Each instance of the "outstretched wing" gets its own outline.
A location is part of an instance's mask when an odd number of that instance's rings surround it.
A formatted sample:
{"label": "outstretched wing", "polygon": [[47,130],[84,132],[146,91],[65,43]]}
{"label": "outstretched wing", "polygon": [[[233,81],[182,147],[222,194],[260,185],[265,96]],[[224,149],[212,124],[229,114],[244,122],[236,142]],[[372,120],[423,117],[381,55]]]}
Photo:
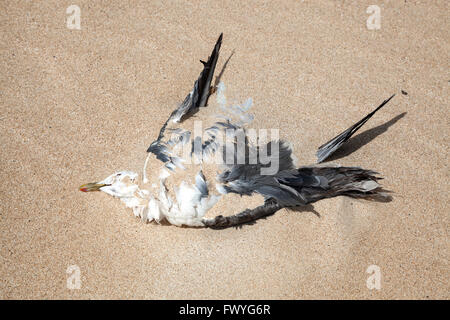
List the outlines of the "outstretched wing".
{"label": "outstretched wing", "polygon": [[326,159],[338,149],[360,128],[379,110],[392,99],[396,95],[394,94],[374,110],[362,119],[326,143],[320,146],[316,154],[318,159],[316,163],[320,163]]}
{"label": "outstretched wing", "polygon": [[210,87],[216,65],[219,55],[219,51],[221,46],[223,33],[220,35],[211,54],[207,62],[200,60],[204,67],[198,79],[195,81],[193,90],[188,94],[182,104],[175,110],[170,119],[175,122],[179,122],[183,120],[183,118],[192,113],[195,113],[200,107],[204,107],[207,103],[210,91]]}
{"label": "outstretched wing", "polygon": [[169,121],[178,122],[184,120],[187,116],[196,112],[200,107],[204,107],[207,103],[210,92],[210,87],[217,62],[222,41],[223,34],[221,33],[207,62],[201,61],[204,67],[200,74],[199,78],[195,81],[193,90],[188,94],[182,104],[176,109],[172,113],[160,130],[157,140],[151,143],[151,144],[147,150],[147,152],[155,154],[158,159],[167,164],[168,163],[173,161],[168,151],[166,143],[163,142],[164,135]]}

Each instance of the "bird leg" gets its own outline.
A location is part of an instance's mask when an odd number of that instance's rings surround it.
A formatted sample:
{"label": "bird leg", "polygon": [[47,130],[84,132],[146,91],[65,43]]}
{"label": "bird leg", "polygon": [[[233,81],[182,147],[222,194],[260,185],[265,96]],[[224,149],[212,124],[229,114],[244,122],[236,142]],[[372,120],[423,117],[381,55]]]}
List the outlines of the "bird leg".
{"label": "bird leg", "polygon": [[204,219],[203,222],[206,227],[214,229],[223,229],[248,223],[269,215],[273,214],[282,208],[274,199],[270,199],[265,201],[264,205],[259,206],[253,209],[247,209],[235,215],[229,216],[225,216],[219,215],[214,218],[210,219]]}

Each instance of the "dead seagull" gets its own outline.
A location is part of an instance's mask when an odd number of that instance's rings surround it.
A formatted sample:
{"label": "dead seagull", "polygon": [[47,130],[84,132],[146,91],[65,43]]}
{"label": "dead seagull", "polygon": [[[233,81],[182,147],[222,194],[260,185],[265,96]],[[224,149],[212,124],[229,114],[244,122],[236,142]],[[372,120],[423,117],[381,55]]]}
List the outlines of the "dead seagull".
{"label": "dead seagull", "polygon": [[[241,225],[272,214],[280,209],[304,206],[325,198],[344,196],[389,202],[390,196],[378,184],[379,177],[377,172],[356,167],[330,166],[296,166],[292,149],[288,143],[275,138],[269,141],[255,135],[256,131],[248,128],[253,118],[249,111],[253,103],[251,97],[239,105],[228,105],[225,93],[225,85],[216,79],[217,86],[211,86],[222,42],[221,33],[207,62],[202,61],[203,69],[192,90],[164,123],[156,140],[150,144],[144,166],[142,182],[138,184],[138,174],[131,171],[119,171],[99,182],[84,184],[78,189],[84,192],[101,191],[118,198],[145,222],[154,221],[158,223],[164,220],[178,226],[208,227],[218,229]],[[262,195],[265,203],[253,209],[247,209],[235,215],[207,218],[206,213],[221,199],[234,195],[245,196]],[[372,112],[352,126],[319,148],[317,155],[319,164],[343,145],[352,135],[394,96],[391,96]],[[216,103],[208,103],[209,96],[217,91]]]}

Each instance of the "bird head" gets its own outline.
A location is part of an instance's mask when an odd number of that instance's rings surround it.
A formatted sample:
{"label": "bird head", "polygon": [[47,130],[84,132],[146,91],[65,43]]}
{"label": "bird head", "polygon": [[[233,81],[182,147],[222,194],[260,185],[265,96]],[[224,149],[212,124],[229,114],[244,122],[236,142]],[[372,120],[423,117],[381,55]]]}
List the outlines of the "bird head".
{"label": "bird head", "polygon": [[90,183],[84,184],[78,188],[80,191],[85,192],[101,191],[116,197],[120,197],[133,196],[134,192],[139,188],[136,183],[137,174],[133,172],[129,171],[121,171],[111,175],[105,179],[99,182]]}

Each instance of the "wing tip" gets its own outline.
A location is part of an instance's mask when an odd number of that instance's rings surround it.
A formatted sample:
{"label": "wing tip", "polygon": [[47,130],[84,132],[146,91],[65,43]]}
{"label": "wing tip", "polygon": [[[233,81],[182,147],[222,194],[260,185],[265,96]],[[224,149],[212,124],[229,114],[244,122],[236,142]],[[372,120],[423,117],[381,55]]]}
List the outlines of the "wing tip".
{"label": "wing tip", "polygon": [[[361,120],[356,123],[349,128],[345,130],[329,141],[321,145],[318,149],[316,153],[317,163],[321,163],[325,160],[341,147],[355,132],[379,110],[385,105],[392,99],[397,95],[394,93],[387,99],[382,102],[377,108],[367,115]],[[335,141],[339,138],[344,136],[347,135],[343,140],[337,142]],[[335,145],[332,148],[331,145],[333,144]],[[355,130],[348,130],[353,129]]]}

